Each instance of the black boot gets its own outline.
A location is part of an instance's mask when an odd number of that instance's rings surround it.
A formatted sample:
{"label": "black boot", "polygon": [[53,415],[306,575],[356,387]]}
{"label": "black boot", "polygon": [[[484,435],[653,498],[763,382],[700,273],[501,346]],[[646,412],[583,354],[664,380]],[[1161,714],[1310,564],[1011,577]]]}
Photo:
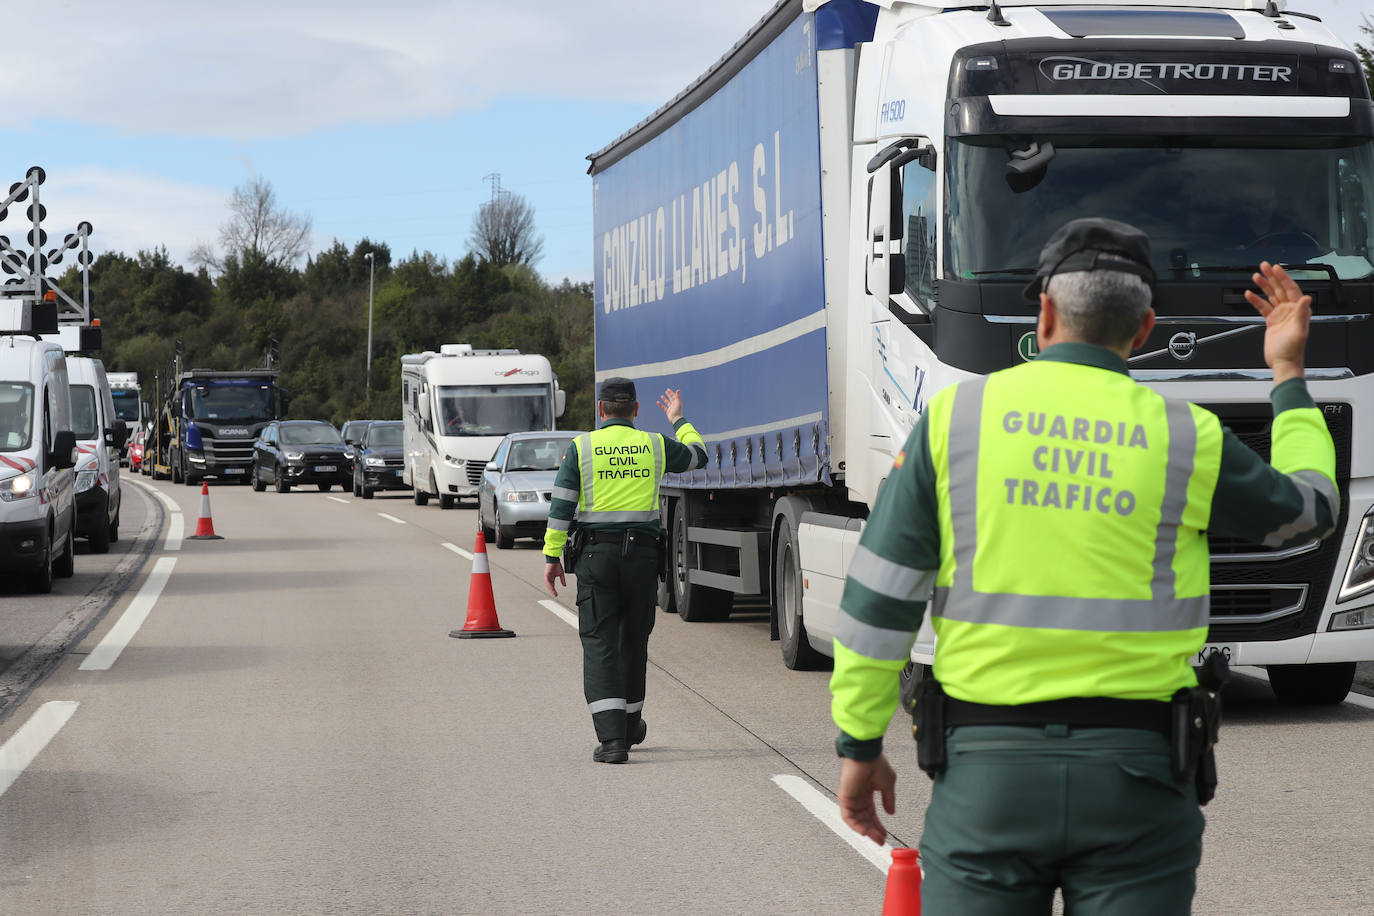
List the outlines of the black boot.
{"label": "black boot", "polygon": [[647,734],[647,724],[642,718],[637,721],[636,725],[629,729],[630,735],[628,742],[629,747],[633,747],[644,742]]}
{"label": "black boot", "polygon": [[624,739],[613,739],[601,743],[593,751],[593,760],[597,762],[623,764],[627,762],[629,757],[628,748]]}

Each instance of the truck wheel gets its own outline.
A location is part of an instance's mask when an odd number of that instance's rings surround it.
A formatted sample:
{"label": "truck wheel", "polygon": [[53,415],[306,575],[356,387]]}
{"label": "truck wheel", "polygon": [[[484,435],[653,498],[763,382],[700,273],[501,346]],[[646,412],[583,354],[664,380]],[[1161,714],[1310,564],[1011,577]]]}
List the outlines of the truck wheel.
{"label": "truck wheel", "polygon": [[65,549],[62,556],[53,564],[53,575],[57,578],[71,578],[74,574],[74,536],[72,527],[69,528],[65,541]]}
{"label": "truck wheel", "polygon": [[423,506],[427,505],[429,498],[429,494],[417,483],[413,488],[413,503],[418,506]]}
{"label": "truck wheel", "polygon": [[440,494],[439,499],[439,504],[441,509],[448,510],[453,509],[456,505],[458,500],[456,496],[449,494]]}
{"label": "truck wheel", "polygon": [[500,549],[510,549],[514,547],[515,538],[508,530],[504,529],[501,524],[498,509],[495,516],[494,523],[495,544]]}
{"label": "truck wheel", "polygon": [[201,476],[192,472],[187,466],[182,469],[182,479],[186,486],[197,486],[201,481]]}
{"label": "truck wheel", "polygon": [[169,476],[172,483],[177,484],[182,482],[181,471],[179,460],[174,459],[170,467]]}
{"label": "truck wheel", "polygon": [[263,492],[265,489],[265,484],[261,477],[258,465],[255,461],[250,467],[249,471],[250,477],[250,483],[254,492]]}
{"label": "truck wheel", "polygon": [[1352,687],[1356,669],[1356,662],[1297,665],[1273,665],[1267,666],[1271,687],[1277,699],[1284,704],[1310,706],[1339,704],[1344,700]]}
{"label": "truck wheel", "polygon": [[686,622],[714,622],[727,619],[732,611],[733,593],[722,590],[688,582],[688,563],[689,547],[687,539],[687,513],[681,502],[674,513],[670,551],[670,579],[673,589],[677,613]]}
{"label": "truck wheel", "polygon": [[830,661],[810,644],[804,624],[802,604],[802,577],[798,547],[790,519],[783,515],[774,546],[775,574],[773,593],[775,597],[782,656],[786,667],[793,670],[822,670],[828,666]]}

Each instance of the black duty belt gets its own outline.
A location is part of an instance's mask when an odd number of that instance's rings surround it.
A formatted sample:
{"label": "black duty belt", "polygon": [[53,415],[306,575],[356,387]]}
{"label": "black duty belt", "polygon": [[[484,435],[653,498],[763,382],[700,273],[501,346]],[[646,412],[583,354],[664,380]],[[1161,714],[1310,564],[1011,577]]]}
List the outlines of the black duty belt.
{"label": "black duty belt", "polygon": [[648,529],[632,528],[622,528],[618,529],[583,529],[586,544],[614,543],[618,545],[623,544],[627,531],[634,531],[637,542],[642,538],[642,546],[653,546],[656,541],[656,534]]}
{"label": "black duty belt", "polygon": [[946,695],[944,725],[948,727],[964,725],[1002,725],[1042,727],[1049,725],[1064,725],[1080,727],[1128,728],[1156,731],[1168,738],[1171,730],[1170,703],[1150,700],[1131,700],[1101,697],[1089,698],[1069,698],[1010,706],[987,705],[962,701]]}

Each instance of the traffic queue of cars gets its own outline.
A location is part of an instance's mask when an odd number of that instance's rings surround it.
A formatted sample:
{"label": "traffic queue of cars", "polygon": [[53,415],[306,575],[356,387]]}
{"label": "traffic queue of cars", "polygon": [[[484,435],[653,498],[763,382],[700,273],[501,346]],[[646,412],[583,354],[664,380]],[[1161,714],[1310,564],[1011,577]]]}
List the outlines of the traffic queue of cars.
{"label": "traffic queue of cars", "polygon": [[[267,425],[256,440],[248,479],[254,490],[261,493],[270,487],[283,494],[295,487],[312,485],[324,493],[336,486],[351,489],[354,496],[370,500],[380,491],[412,489],[403,479],[404,453],[404,422],[397,420],[351,420],[340,430],[323,420],[276,420]],[[546,527],[554,479],[568,448],[580,433],[576,431],[513,432],[502,439],[482,474],[477,499],[479,523],[488,542],[507,550],[520,538],[541,539]],[[134,433],[129,450],[130,470],[148,473],[144,453],[144,431]]]}

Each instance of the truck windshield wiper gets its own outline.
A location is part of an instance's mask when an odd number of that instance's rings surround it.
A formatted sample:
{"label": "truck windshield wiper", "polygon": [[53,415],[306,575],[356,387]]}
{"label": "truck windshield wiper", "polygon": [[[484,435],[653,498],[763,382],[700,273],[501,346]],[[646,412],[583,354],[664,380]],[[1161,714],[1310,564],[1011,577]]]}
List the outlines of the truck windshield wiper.
{"label": "truck windshield wiper", "polygon": [[990,269],[966,272],[968,277],[978,277],[996,274],[1015,276],[1028,276],[1033,275],[1037,272],[1037,268],[1002,268],[1000,269]]}
{"label": "truck windshield wiper", "polygon": [[[1310,262],[1308,263],[1282,264],[1285,271],[1306,270],[1319,271],[1325,274],[1330,283],[1336,306],[1340,308],[1343,304],[1343,291],[1337,268],[1331,264]],[[1190,265],[1183,267],[1170,268],[1174,274],[1190,272],[1199,273],[1241,273],[1249,275],[1257,272],[1257,265],[1211,265],[1205,266]]]}

